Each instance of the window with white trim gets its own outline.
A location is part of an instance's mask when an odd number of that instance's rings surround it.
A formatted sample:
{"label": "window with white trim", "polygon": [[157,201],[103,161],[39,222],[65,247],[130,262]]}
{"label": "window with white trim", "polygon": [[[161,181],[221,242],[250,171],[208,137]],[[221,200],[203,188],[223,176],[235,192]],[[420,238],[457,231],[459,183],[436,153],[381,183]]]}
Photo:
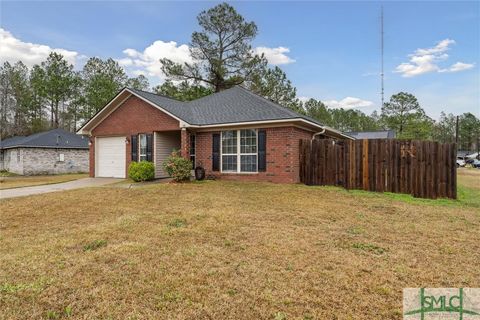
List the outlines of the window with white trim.
{"label": "window with white trim", "polygon": [[139,134],[139,161],[146,161],[147,159],[147,138],[146,134]]}
{"label": "window with white trim", "polygon": [[257,130],[255,129],[244,129],[240,130],[236,130],[222,131],[221,138],[221,166],[222,172],[257,172],[258,165]]}

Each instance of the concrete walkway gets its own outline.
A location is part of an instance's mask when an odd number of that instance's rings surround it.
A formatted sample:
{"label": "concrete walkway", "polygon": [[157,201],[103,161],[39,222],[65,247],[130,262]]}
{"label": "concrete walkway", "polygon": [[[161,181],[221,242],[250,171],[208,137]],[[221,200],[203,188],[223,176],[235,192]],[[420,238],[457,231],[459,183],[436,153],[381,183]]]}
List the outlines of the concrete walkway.
{"label": "concrete walkway", "polygon": [[77,180],[54,184],[42,185],[36,186],[7,189],[0,190],[0,199],[4,199],[9,198],[25,196],[39,194],[75,189],[89,187],[93,187],[100,186],[117,182],[121,181],[121,179],[111,178],[84,178]]}

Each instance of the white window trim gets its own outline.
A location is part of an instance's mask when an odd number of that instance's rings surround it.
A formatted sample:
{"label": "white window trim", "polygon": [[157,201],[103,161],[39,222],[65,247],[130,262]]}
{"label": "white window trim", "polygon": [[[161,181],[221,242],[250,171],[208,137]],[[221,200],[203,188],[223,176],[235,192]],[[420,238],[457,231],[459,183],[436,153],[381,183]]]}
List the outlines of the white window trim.
{"label": "white window trim", "polygon": [[[220,132],[220,172],[223,173],[247,174],[258,174],[258,129],[254,129],[256,134],[256,153],[241,153],[241,130],[245,129],[238,129],[239,130],[224,130]],[[237,135],[237,153],[223,153],[223,131],[235,131]],[[255,155],[257,161],[256,165],[257,171],[241,171],[241,155]],[[223,170],[223,155],[228,156],[237,156],[237,171],[229,170]],[[247,130],[253,130],[251,129],[246,129]]]}
{"label": "white window trim", "polygon": [[148,146],[146,144],[145,149],[145,153],[143,154],[145,159],[146,160],[140,160],[142,159],[141,146],[141,136],[145,136],[145,141],[147,144],[147,135],[144,133],[140,133],[142,134],[138,134],[138,162],[143,161],[147,161],[147,150]]}

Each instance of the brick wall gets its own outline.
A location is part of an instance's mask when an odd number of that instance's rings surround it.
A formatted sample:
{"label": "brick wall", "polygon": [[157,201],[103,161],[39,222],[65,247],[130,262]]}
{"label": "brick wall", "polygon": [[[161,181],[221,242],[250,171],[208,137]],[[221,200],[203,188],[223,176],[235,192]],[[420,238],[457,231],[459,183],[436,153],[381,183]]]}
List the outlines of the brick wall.
{"label": "brick wall", "polygon": [[299,182],[299,139],[310,139],[313,133],[294,127],[278,127],[276,128],[266,128],[267,139],[266,148],[267,168],[266,172],[262,172],[250,174],[244,173],[240,174],[212,172],[212,134],[217,132],[200,132],[196,133],[196,165],[204,167],[206,171],[207,176],[211,175],[217,178],[225,179],[257,181],[266,181],[280,183],[295,183]]}
{"label": "brick wall", "polygon": [[[171,117],[135,96],[132,96],[124,102],[95,128],[92,131],[90,150],[90,176],[95,176],[95,137],[110,136],[125,136],[129,141],[131,136],[141,133],[152,133],[155,131],[163,131],[180,130],[179,125],[179,121]],[[126,151],[126,175],[128,175],[128,167],[131,161],[131,146],[127,144]]]}
{"label": "brick wall", "polygon": [[[58,174],[84,172],[88,172],[89,158],[89,154],[88,150],[82,149],[65,149],[43,148],[13,148],[4,150],[4,169],[10,172],[22,175]],[[59,154],[64,154],[64,161],[59,161]],[[19,162],[17,155],[20,155]]]}
{"label": "brick wall", "polygon": [[[23,175],[48,174],[62,174],[67,173],[88,172],[88,158],[89,160],[88,150],[82,149],[58,149],[26,148],[23,151]],[[64,155],[64,161],[60,161],[60,154]]]}
{"label": "brick wall", "polygon": [[3,169],[12,173],[23,175],[23,148],[13,148],[11,149],[7,149],[3,151]]}

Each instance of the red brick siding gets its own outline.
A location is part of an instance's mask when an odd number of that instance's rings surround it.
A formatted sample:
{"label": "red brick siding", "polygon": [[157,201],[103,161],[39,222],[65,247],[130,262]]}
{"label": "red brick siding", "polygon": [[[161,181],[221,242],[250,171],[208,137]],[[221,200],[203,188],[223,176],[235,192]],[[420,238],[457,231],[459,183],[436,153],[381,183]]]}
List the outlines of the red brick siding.
{"label": "red brick siding", "polygon": [[[155,131],[163,131],[180,130],[179,121],[173,118],[142,100],[137,97],[131,96],[97,126],[92,131],[90,150],[90,175],[92,178],[95,174],[95,137],[118,136],[125,136],[129,141],[131,135],[142,133],[152,133]],[[126,174],[128,174],[128,167],[131,161],[131,147],[127,144],[126,151]]]}
{"label": "red brick siding", "polygon": [[266,148],[267,148],[267,171],[253,174],[237,174],[214,172],[212,170],[212,134],[218,132],[202,132],[196,133],[196,165],[204,166],[207,176],[212,175],[218,178],[234,180],[265,181],[280,183],[295,183],[299,182],[299,139],[310,139],[313,133],[296,127],[279,127],[275,128],[266,128],[267,140]]}

